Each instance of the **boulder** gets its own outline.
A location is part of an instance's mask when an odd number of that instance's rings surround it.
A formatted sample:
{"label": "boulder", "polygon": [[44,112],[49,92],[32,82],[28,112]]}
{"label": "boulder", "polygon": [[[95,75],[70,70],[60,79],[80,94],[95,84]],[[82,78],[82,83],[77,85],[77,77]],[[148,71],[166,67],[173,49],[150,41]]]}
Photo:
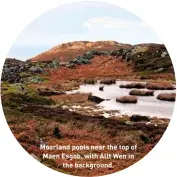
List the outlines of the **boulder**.
{"label": "boulder", "polygon": [[150,121],[150,118],[148,116],[144,116],[136,114],[133,114],[130,118],[130,120],[135,122],[144,121]]}
{"label": "boulder", "polygon": [[161,57],[163,58],[169,54],[167,53],[169,52],[165,51],[163,53],[162,51]]}
{"label": "boulder", "polygon": [[43,71],[43,69],[39,66],[31,66],[28,71],[30,72],[37,73],[42,73]]}
{"label": "boulder", "polygon": [[105,90],[104,89],[104,86],[100,86],[99,89],[101,91]]}
{"label": "boulder", "polygon": [[103,99],[99,97],[91,95],[89,95],[88,98],[89,101],[94,102],[98,104],[105,100],[106,99]]}

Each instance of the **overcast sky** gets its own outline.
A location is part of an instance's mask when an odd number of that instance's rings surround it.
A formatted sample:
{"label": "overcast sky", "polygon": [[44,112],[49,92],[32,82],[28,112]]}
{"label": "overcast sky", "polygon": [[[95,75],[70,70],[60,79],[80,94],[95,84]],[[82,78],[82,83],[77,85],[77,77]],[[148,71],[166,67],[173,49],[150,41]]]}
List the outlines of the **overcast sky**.
{"label": "overcast sky", "polygon": [[144,22],[139,18],[127,11],[116,6],[103,3],[89,2],[84,2],[80,3],[73,3],[68,5],[64,5],[57,8],[51,10],[43,14],[37,18],[28,26],[24,30],[12,46],[12,47],[7,56],[24,60],[33,57],[42,52],[51,48],[52,47],[65,42],[88,40],[88,41],[109,40],[113,40],[122,43],[136,44],[141,43],[162,43],[154,31]]}

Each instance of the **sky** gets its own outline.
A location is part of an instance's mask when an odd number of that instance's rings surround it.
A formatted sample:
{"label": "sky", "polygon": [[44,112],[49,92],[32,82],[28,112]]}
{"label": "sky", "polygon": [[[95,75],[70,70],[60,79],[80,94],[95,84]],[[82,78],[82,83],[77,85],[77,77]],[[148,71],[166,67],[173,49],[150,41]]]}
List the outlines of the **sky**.
{"label": "sky", "polygon": [[153,30],[143,21],[138,17],[126,10],[110,4],[105,3],[93,2],[82,2],[80,3],[72,3],[65,5],[60,6],[54,9],[48,11],[37,18],[30,24],[25,28],[12,46],[8,54],[8,58],[9,57],[25,60],[33,57],[53,47],[62,43],[76,41],[94,41],[111,40],[116,41],[122,43],[134,44],[145,43],[162,43],[162,42]]}

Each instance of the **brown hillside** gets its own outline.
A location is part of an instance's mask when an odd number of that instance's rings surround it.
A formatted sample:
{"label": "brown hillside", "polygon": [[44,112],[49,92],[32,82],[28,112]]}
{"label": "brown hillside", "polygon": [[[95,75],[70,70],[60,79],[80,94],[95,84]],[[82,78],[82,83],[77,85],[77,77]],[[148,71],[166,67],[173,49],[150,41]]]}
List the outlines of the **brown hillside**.
{"label": "brown hillside", "polygon": [[73,59],[79,55],[83,55],[87,51],[96,49],[100,51],[109,50],[116,50],[122,48],[126,49],[130,49],[132,46],[128,44],[122,44],[115,41],[99,41],[95,42],[85,41],[76,41],[74,42],[64,43],[54,47],[47,51],[42,53],[31,59],[32,62],[43,61],[49,61],[54,59],[54,58],[61,61],[68,61],[72,59]]}

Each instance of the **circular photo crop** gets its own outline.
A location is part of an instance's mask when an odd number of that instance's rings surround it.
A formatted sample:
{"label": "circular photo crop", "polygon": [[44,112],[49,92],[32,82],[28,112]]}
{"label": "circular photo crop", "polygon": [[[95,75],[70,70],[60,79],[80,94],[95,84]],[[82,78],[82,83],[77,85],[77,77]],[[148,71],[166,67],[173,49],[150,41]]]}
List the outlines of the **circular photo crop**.
{"label": "circular photo crop", "polygon": [[10,128],[16,139],[21,145],[34,159],[56,171],[75,176],[100,176],[117,172],[131,166],[149,153],[161,138],[169,123],[173,112],[176,94],[174,68],[168,52],[163,43],[149,26],[139,18],[131,13],[114,5],[96,2],[81,2],[64,5],[49,11],[37,18],[24,29],[12,46],[5,61],[1,78],[1,97],[4,113]]}

